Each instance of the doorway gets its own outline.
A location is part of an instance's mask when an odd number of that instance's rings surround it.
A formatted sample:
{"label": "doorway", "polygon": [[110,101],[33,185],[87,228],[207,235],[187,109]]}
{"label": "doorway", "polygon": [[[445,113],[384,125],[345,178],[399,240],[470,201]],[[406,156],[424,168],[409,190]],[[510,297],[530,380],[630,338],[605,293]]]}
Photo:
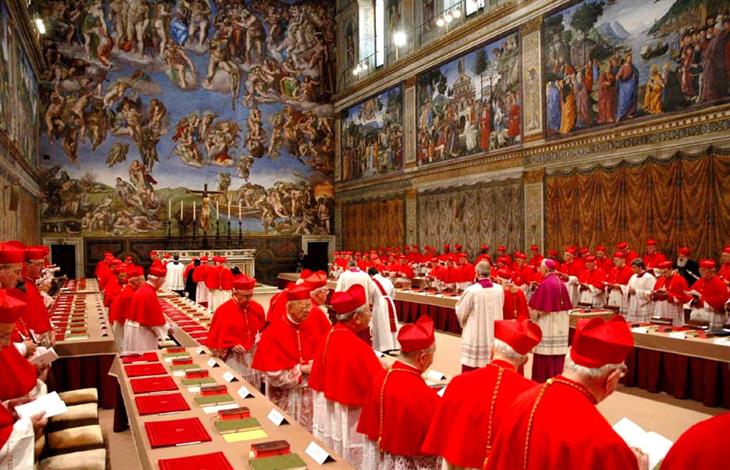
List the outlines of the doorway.
{"label": "doorway", "polygon": [[51,259],[53,263],[60,268],[60,275],[66,275],[68,279],[76,279],[77,274],[76,269],[76,246],[72,244],[51,244]]}

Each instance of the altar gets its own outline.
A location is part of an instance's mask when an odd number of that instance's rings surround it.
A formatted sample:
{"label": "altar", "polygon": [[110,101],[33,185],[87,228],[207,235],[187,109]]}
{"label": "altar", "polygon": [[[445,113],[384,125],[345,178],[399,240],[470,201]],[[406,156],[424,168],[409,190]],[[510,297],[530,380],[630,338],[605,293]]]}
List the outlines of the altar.
{"label": "altar", "polygon": [[224,256],[227,261],[226,263],[230,268],[237,267],[245,274],[251,277],[255,277],[255,261],[256,249],[215,249],[211,250],[197,249],[180,249],[176,250],[165,250],[165,254],[169,253],[171,257],[178,256],[180,261],[185,264],[189,263],[195,258],[199,258],[203,256],[207,256],[209,260],[214,256]]}

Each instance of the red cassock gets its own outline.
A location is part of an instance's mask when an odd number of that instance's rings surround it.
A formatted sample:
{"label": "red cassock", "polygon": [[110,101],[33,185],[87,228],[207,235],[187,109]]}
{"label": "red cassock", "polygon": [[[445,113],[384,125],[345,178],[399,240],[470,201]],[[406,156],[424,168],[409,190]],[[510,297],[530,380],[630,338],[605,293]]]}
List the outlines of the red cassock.
{"label": "red cassock", "polygon": [[405,277],[411,279],[414,277],[414,273],[411,267],[407,264],[398,264],[397,267],[396,271],[398,272],[400,276]]}
{"label": "red cassock", "polygon": [[527,265],[523,265],[522,267],[515,265],[515,269],[513,271],[512,282],[519,286],[533,282],[535,278],[535,271],[531,267]]}
{"label": "red cassock", "polygon": [[475,269],[473,264],[466,262],[465,264],[457,266],[459,270],[460,276],[460,282],[473,282],[475,278]]}
{"label": "red cassock", "polygon": [[727,457],[725,453],[727,444],[726,439],[730,425],[730,411],[695,424],[682,434],[666,455],[661,465],[661,470],[712,469],[728,468]]}
{"label": "red cassock", "polygon": [[26,326],[31,329],[36,333],[44,333],[50,331],[51,327],[49,314],[42,297],[33,280],[25,279],[24,286],[25,291],[15,288],[8,290],[8,294],[21,300],[27,304],[20,317]]}
{"label": "red cassock", "polygon": [[[517,373],[511,364],[498,359],[479,369],[459,375],[450,382],[431,422],[429,430],[423,445],[424,452],[428,454],[441,455],[450,464],[462,467],[481,468],[484,463],[488,446],[492,445],[508,409],[518,395],[538,384]],[[495,386],[499,376],[499,387]]]}
{"label": "red cassock", "polygon": [[206,278],[207,270],[210,266],[201,264],[201,265],[194,268],[193,275],[193,281],[197,283],[201,282],[205,282]]}
{"label": "red cassock", "polygon": [[320,330],[315,323],[306,321],[298,325],[290,321],[287,316],[276,318],[262,333],[261,339],[257,346],[256,352],[253,360],[252,368],[263,371],[275,371],[291,369],[298,364],[305,364],[314,358],[315,352],[325,337],[325,333]]}
{"label": "red cassock", "polygon": [[611,271],[614,267],[615,266],[612,259],[606,258],[599,258],[597,257],[595,262],[596,264],[595,265],[597,269],[601,269],[607,274],[611,272]]}
{"label": "red cassock", "polygon": [[[486,466],[491,470],[514,469],[540,470],[547,469],[594,470],[638,470],[637,459],[625,442],[613,430],[611,426],[596,408],[594,398],[581,385],[559,376],[545,384],[522,393],[504,417]],[[532,424],[528,437],[528,423]]]}
{"label": "red cassock", "polygon": [[249,350],[253,347],[257,333],[263,329],[266,323],[264,309],[258,302],[250,300],[244,309],[233,299],[229,299],[218,307],[214,314],[205,345],[215,349],[226,349],[238,345],[243,346],[245,350]]}
{"label": "red cassock", "polygon": [[187,283],[188,276],[190,272],[195,270],[198,266],[197,266],[193,263],[189,263],[185,268],[183,274],[183,278]]}
{"label": "red cassock", "polygon": [[508,287],[504,291],[503,316],[504,319],[517,319],[528,318],[529,314],[527,302],[524,292],[520,289],[519,289],[513,294]]}
{"label": "red cassock", "polygon": [[364,403],[366,395],[373,380],[383,369],[372,348],[345,325],[338,323],[330,331],[315,355],[309,382],[310,388],[323,393],[327,399],[346,405],[360,406]]}
{"label": "red cassock", "polygon": [[324,336],[328,333],[332,326],[327,316],[323,310],[312,302],[312,304],[309,315],[304,323],[309,323],[313,324],[316,329]]}
{"label": "red cassock", "polygon": [[434,455],[434,453],[422,452],[421,448],[437,405],[438,397],[435,390],[428,387],[421,376],[421,371],[400,361],[396,361],[389,370],[380,372],[377,378],[373,381],[362,408],[357,431],[367,436],[372,441],[379,442],[381,450],[396,455],[407,456]]}
{"label": "red cassock", "polygon": [[442,273],[444,268],[442,266],[436,265],[437,266],[433,266],[429,272],[429,276],[436,279],[441,280],[443,275]]}
{"label": "red cassock", "polygon": [[542,262],[544,258],[542,255],[535,255],[529,259],[529,265],[533,266],[535,268],[539,267]]}
{"label": "red cassock", "polygon": [[664,276],[660,276],[657,280],[654,286],[655,291],[659,290],[663,288],[667,291],[667,300],[671,300],[671,303],[676,303],[685,304],[692,298],[684,292],[689,289],[686,281],[683,276],[675,273],[668,279]]}
{"label": "red cassock", "polygon": [[486,254],[480,254],[474,263],[475,266],[480,262],[483,260],[488,262],[493,265],[491,256],[489,254],[485,253]]}
{"label": "red cassock", "polygon": [[165,321],[156,291],[149,283],[145,282],[134,293],[130,302],[127,320],[135,321],[144,326],[150,327],[164,325]]}
{"label": "red cassock", "polygon": [[109,321],[113,324],[118,323],[123,325],[126,321],[129,310],[130,311],[132,299],[134,295],[135,291],[130,285],[125,285],[120,293],[113,301],[109,309]]}
{"label": "red cassock", "polygon": [[0,403],[0,449],[4,446],[12,433],[15,420],[10,412]]}
{"label": "red cassock", "polygon": [[286,305],[288,301],[287,294],[287,290],[285,289],[273,295],[270,300],[269,309],[266,318],[268,322],[272,322],[278,318],[283,317],[286,313]]}
{"label": "red cassock", "polygon": [[626,261],[627,265],[631,263],[634,259],[639,258],[639,257],[638,253],[632,250],[630,250],[626,252]]}
{"label": "red cassock", "polygon": [[607,276],[603,270],[599,268],[593,269],[585,269],[578,277],[579,282],[582,284],[590,285],[598,289],[604,289],[604,282],[606,282]]}
{"label": "red cassock", "polygon": [[723,312],[725,303],[728,299],[729,296],[728,289],[724,282],[717,276],[714,276],[708,280],[702,279],[697,280],[692,286],[692,288],[701,294],[701,300],[708,304],[717,312]]}
{"label": "red cassock", "polygon": [[112,305],[113,300],[121,293],[122,287],[118,280],[116,276],[109,277],[109,279],[104,290],[104,306],[108,308]]}
{"label": "red cassock", "polygon": [[449,284],[453,283],[460,282],[460,272],[459,268],[455,266],[445,267],[442,272],[442,279],[441,279],[444,283]]}
{"label": "red cassock", "polygon": [[581,272],[585,270],[585,267],[583,261],[578,259],[574,259],[574,260],[570,262],[562,263],[560,270],[560,272],[568,275],[578,277]]}
{"label": "red cassock", "polygon": [[611,284],[619,284],[624,285],[628,284],[630,279],[633,274],[633,270],[628,266],[626,265],[620,268],[615,265],[608,273],[606,281]]}
{"label": "red cassock", "polygon": [[719,274],[718,272],[719,277],[723,279],[726,283],[730,282],[730,263],[725,263],[720,267]]}
{"label": "red cassock", "polygon": [[156,259],[152,261],[149,268],[151,269],[154,267],[160,269],[164,267],[164,266],[161,260],[157,259]]}
{"label": "red cassock", "polygon": [[205,272],[205,281],[206,287],[211,290],[215,289],[228,290],[232,290],[233,280],[233,274],[229,269],[223,266],[213,266],[208,268]]}
{"label": "red cassock", "polygon": [[647,269],[655,268],[660,264],[666,261],[666,257],[660,252],[656,252],[652,254],[644,254],[643,261]]}
{"label": "red cassock", "polygon": [[37,380],[37,369],[17,351],[14,345],[10,345],[0,348],[0,382],[0,402],[25,396],[36,386]]}

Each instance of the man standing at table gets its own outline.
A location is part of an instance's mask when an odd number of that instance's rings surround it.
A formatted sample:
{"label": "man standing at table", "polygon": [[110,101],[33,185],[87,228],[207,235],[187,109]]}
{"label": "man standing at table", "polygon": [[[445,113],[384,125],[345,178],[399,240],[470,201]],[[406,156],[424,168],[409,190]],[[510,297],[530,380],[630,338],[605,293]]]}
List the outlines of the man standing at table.
{"label": "man standing at table", "polygon": [[[36,437],[40,436],[47,421],[43,416],[43,412],[28,418],[17,418],[12,415],[12,405],[0,404],[0,469],[32,469],[34,464],[34,446]],[[6,348],[12,348],[7,352],[11,352],[18,361],[25,361],[27,367],[11,370],[3,370],[4,382],[13,382],[16,386],[27,380],[28,385],[36,383],[35,368],[22,358],[10,343],[10,336],[22,310],[26,307],[25,303],[18,299],[7,294],[4,289],[0,289],[0,352]],[[8,397],[7,393],[3,393],[3,400],[16,398],[20,397]],[[13,374],[12,380],[9,374]]]}
{"label": "man standing at table", "polygon": [[150,269],[153,267],[158,268],[158,269],[165,266],[159,258],[159,255],[157,251],[153,250],[151,250],[149,254],[151,260]]}
{"label": "man standing at table", "polygon": [[624,299],[625,313],[628,322],[648,322],[654,312],[654,303],[651,297],[656,280],[653,274],[648,272],[645,268],[644,263],[640,258],[636,258],[631,263],[631,267],[634,273],[631,277],[624,290]]}
{"label": "man standing at table", "polygon": [[378,295],[374,296],[372,311],[372,344],[374,349],[383,352],[399,349],[397,338],[398,324],[394,301],[395,288],[392,282],[387,278],[381,275],[375,267],[371,267],[367,270],[378,291]]}
{"label": "man standing at table", "polygon": [[726,285],[730,285],[730,245],[724,247],[721,253],[721,260],[722,264],[719,270],[718,276],[724,281]]}
{"label": "man standing at table", "polygon": [[684,278],[673,270],[673,263],[670,261],[665,261],[658,265],[660,275],[654,286],[654,290],[652,297],[655,306],[654,317],[667,319],[671,319],[673,326],[683,326],[685,322],[684,308],[684,304],[690,301],[691,297],[685,293],[689,288]]}
{"label": "man standing at table", "polygon": [[127,269],[126,273],[127,281],[119,295],[114,299],[109,309],[108,317],[117,346],[120,351],[124,351],[124,329],[128,314],[131,308],[131,302],[135,292],[141,287],[144,282],[144,272],[142,266],[127,265]]}
{"label": "man standing at table", "polygon": [[210,293],[206,285],[207,270],[209,269],[207,256],[202,256],[200,259],[200,265],[196,266],[193,271],[193,280],[196,284],[196,290],[194,298],[195,302],[205,307],[208,307],[210,299]]}
{"label": "man standing at table", "polygon": [[109,277],[109,279],[104,290],[104,295],[103,302],[105,307],[109,308],[112,304],[114,300],[121,292],[127,281],[127,268],[128,266],[120,261],[119,263],[113,263],[112,271],[113,275]]}
{"label": "man standing at table", "polygon": [[675,265],[678,272],[686,281],[689,286],[692,286],[696,281],[700,279],[698,262],[689,258],[691,254],[690,249],[685,246],[678,249],[678,256]]}
{"label": "man standing at table", "polygon": [[497,272],[497,277],[496,281],[503,287],[504,294],[503,315],[503,319],[521,319],[529,317],[527,302],[524,292],[512,282],[513,273],[507,268],[500,268]]}
{"label": "man standing at table", "polygon": [[209,307],[212,312],[216,311],[218,307],[227,301],[231,298],[232,281],[233,275],[229,269],[225,267],[226,257],[216,256],[213,258],[214,266],[206,269],[206,279],[205,283],[209,291]]}
{"label": "man standing at table", "polygon": [[504,291],[501,285],[495,284],[489,279],[490,271],[489,263],[481,262],[476,267],[477,282],[466,289],[455,306],[456,316],[463,330],[462,335],[460,361],[463,372],[482,367],[488,363],[494,336],[493,321],[503,319]]}
{"label": "man standing at table", "polygon": [[310,290],[310,311],[307,318],[307,322],[315,324],[317,329],[324,335],[328,333],[332,325],[326,312],[326,308],[325,304],[329,290],[327,282],[327,274],[323,271],[317,271],[307,275],[302,281]]}
{"label": "man standing at table", "polygon": [[638,253],[630,249],[628,242],[624,241],[620,241],[616,246],[617,250],[622,252],[626,254],[627,263],[631,263],[634,259],[639,258]]}
{"label": "man standing at table", "polygon": [[364,288],[359,284],[354,284],[345,291],[336,292],[332,295],[331,304],[336,313],[337,322],[332,328],[316,353],[309,382],[310,387],[315,391],[315,397],[313,421],[313,434],[324,442],[326,446],[341,456],[357,469],[362,462],[365,436],[356,431],[361,409],[370,386],[377,375],[382,372],[383,368],[369,345],[358,337],[358,333],[368,328],[371,315]]}
{"label": "man standing at table", "polygon": [[214,312],[208,335],[205,342],[215,356],[220,358],[247,381],[259,389],[261,382],[260,374],[251,368],[251,366],[259,336],[265,325],[265,313],[263,307],[257,302],[252,300],[253,292],[256,280],[242,274],[233,278],[232,285],[232,297],[219,306]]}
{"label": "man standing at table", "polygon": [[601,269],[596,267],[596,256],[589,255],[584,259],[585,265],[585,269],[578,277],[580,292],[579,304],[590,307],[595,307],[599,308],[603,306],[605,302],[605,296],[604,292],[606,279],[606,273]]}
{"label": "man standing at table", "polygon": [[131,299],[128,317],[124,326],[124,343],[123,352],[135,352],[154,351],[158,349],[158,341],[167,338],[168,326],[163,315],[159,300],[156,293],[164,283],[166,272],[164,267],[152,266],[149,271],[147,279],[135,292]]}
{"label": "man standing at table", "polygon": [[619,312],[623,305],[623,294],[627,285],[633,274],[632,269],[626,265],[626,259],[627,255],[623,252],[619,251],[613,254],[614,267],[608,273],[606,281],[606,291],[607,299],[606,303],[607,307],[614,309]]}
{"label": "man standing at table", "polygon": [[401,345],[400,358],[386,371],[381,372],[371,385],[361,412],[357,430],[366,436],[365,448],[362,469],[375,470],[417,469],[422,470],[438,470],[438,458],[434,453],[421,451],[422,446],[439,399],[436,391],[428,386],[421,376],[432,364],[435,350],[434,324],[430,317],[423,315],[415,323],[403,325],[398,334],[398,339]]}
{"label": "man standing at table", "polygon": [[425,453],[441,455],[444,459],[443,469],[471,468],[481,469],[487,461],[497,432],[511,405],[519,394],[538,384],[523,377],[517,370],[527,362],[527,355],[540,341],[542,335],[538,326],[526,319],[520,320],[499,320],[495,322],[495,339],[491,354],[491,361],[483,368],[457,376],[448,385],[438,408],[431,422],[423,447]]}
{"label": "man standing at table", "polygon": [[276,405],[295,419],[310,432],[312,431],[313,391],[307,386],[315,352],[326,333],[320,330],[317,324],[309,321],[309,316],[312,309],[310,286],[303,284],[291,288],[287,296],[286,314],[274,320],[262,333],[253,359],[252,368],[261,371],[266,384],[266,396]]}
{"label": "man standing at table", "polygon": [[633,346],[633,339],[630,329],[622,317],[616,316],[607,321],[600,318],[580,321],[562,374],[519,395],[503,420],[487,463],[486,470],[509,469],[522,469],[526,470],[553,469],[587,470],[610,469],[634,470],[649,468],[646,456],[633,452],[599,412],[596,405],[614,392],[627,367],[623,363]]}
{"label": "man standing at table", "polygon": [[44,301],[36,285],[36,281],[40,278],[43,269],[45,265],[45,259],[49,252],[47,247],[43,246],[33,246],[25,248],[25,261],[23,283],[23,288],[25,295],[20,299],[26,302],[27,306],[22,318],[26,326],[32,330],[37,344],[47,347],[51,346],[55,341],[53,330],[50,321],[50,317]]}
{"label": "man standing at table", "polygon": [[657,248],[657,244],[655,240],[649,239],[647,242],[646,254],[644,255],[643,260],[646,269],[653,272],[654,269],[658,268],[659,264],[663,263],[667,259]]}
{"label": "man standing at table", "polygon": [[533,243],[530,248],[532,256],[529,261],[529,265],[535,270],[539,269],[540,264],[544,258],[541,254],[539,246]]}
{"label": "man standing at table", "polygon": [[725,304],[729,296],[728,289],[724,282],[715,274],[715,260],[704,259],[700,261],[699,266],[701,278],[691,286],[690,294],[695,297],[692,303],[694,308],[699,309],[704,309],[707,318],[709,330],[721,330],[726,320]]}
{"label": "man standing at table", "polygon": [[547,258],[541,263],[540,272],[544,277],[529,302],[531,320],[539,326],[542,333],[542,339],[540,343],[535,349],[533,357],[532,373],[531,378],[537,382],[543,382],[556,375],[562,370],[565,356],[568,349],[569,321],[569,313],[572,308],[570,298],[564,284],[559,278],[556,272],[557,262]]}
{"label": "man standing at table", "polygon": [[[365,293],[367,303],[371,309],[370,313],[381,313],[372,311],[376,299],[379,295],[378,290],[375,284],[367,273],[359,269],[355,260],[348,261],[348,268],[339,275],[334,292],[340,292],[348,290],[352,285],[361,285]],[[372,344],[371,329],[369,324],[368,328],[362,330],[358,334],[361,338],[369,344]]]}

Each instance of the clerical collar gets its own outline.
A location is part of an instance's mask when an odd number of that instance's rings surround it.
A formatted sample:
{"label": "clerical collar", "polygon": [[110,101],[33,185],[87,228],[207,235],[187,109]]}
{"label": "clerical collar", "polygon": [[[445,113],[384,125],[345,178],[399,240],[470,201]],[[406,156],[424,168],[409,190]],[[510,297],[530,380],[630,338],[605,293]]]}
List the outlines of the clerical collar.
{"label": "clerical collar", "polygon": [[423,373],[418,368],[404,361],[398,360],[393,363],[391,367],[392,370],[397,371],[402,371],[415,373],[419,376]]}
{"label": "clerical collar", "polygon": [[560,384],[568,386],[575,389],[587,397],[590,402],[595,405],[599,402],[595,397],[585,386],[567,378],[561,375],[549,379],[546,383],[549,384]]}
{"label": "clerical collar", "polygon": [[496,367],[513,370],[516,370],[514,366],[510,363],[509,362],[498,359],[493,359],[488,365],[496,366]]}

